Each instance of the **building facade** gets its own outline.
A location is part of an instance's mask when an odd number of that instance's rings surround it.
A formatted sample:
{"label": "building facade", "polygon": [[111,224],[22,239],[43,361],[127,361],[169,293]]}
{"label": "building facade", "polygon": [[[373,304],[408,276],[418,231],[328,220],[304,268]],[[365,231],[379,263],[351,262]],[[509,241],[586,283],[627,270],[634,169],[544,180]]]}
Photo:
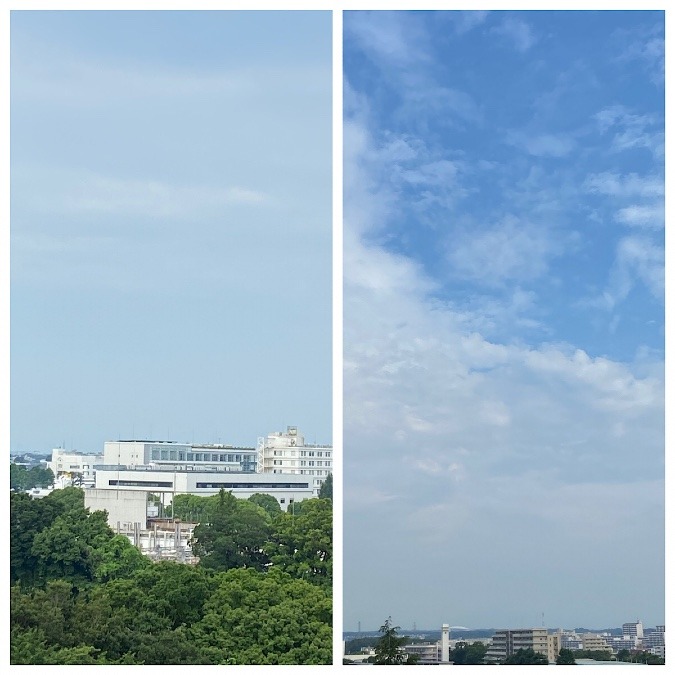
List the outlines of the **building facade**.
{"label": "building facade", "polygon": [[612,647],[609,645],[604,637],[598,634],[592,633],[583,633],[581,637],[582,644],[581,648],[585,650],[596,651],[612,651]]}
{"label": "building facade", "polygon": [[495,662],[502,661],[516,653],[520,649],[530,649],[546,657],[549,662],[555,662],[560,650],[561,640],[558,634],[549,635],[547,628],[532,628],[528,629],[506,629],[496,631],[485,658],[485,662]]}
{"label": "building facade", "polygon": [[47,461],[47,466],[52,472],[56,479],[64,477],[70,479],[72,484],[80,484],[84,487],[92,487],[95,483],[95,471],[94,467],[103,461],[103,455],[91,453],[85,453],[58,448],[52,450],[52,454],[51,461]]}
{"label": "building facade", "polygon": [[316,497],[321,486],[333,469],[334,450],[331,445],[325,445],[305,444],[305,438],[298,431],[297,427],[289,426],[285,432],[274,432],[265,437],[258,439],[257,450],[257,470],[261,473],[294,474],[308,477],[312,485]]}
{"label": "building facade", "polygon": [[238,472],[256,472],[257,452],[255,448],[216,444],[185,444],[168,441],[138,440],[120,440],[118,441],[105,441],[104,446],[104,458],[102,463],[110,465],[124,465],[132,467],[139,465],[173,465],[180,464],[207,470],[220,469]]}
{"label": "building facade", "polygon": [[103,464],[96,467],[95,487],[99,490],[109,490],[121,493],[140,490],[159,495],[164,506],[170,504],[175,494],[190,494],[208,496],[216,494],[222,489],[230,491],[238,498],[247,498],[254,494],[263,493],[269,494],[276,498],[283,510],[288,510],[294,502],[313,497],[313,492],[310,477],[297,475],[281,475],[231,471],[225,468],[217,469],[205,469],[195,466],[177,464],[173,465],[111,465]]}

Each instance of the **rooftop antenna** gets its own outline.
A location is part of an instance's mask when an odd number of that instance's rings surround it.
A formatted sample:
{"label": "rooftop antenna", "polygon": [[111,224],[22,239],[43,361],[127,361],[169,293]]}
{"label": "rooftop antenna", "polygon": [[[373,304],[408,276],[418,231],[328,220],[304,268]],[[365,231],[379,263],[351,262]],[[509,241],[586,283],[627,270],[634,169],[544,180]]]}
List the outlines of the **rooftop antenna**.
{"label": "rooftop antenna", "polygon": [[358,632],[360,635],[361,631],[361,623],[362,622],[358,621]]}
{"label": "rooftop antenna", "polygon": [[543,628],[545,626],[544,619],[544,613],[543,611],[541,615],[542,619],[542,624],[541,624]]}

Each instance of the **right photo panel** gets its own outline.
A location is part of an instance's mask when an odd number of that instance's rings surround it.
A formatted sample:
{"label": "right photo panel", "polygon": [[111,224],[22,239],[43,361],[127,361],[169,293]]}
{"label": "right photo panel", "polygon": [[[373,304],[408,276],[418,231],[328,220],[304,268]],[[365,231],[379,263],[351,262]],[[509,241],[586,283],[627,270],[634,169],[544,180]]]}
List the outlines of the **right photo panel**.
{"label": "right photo panel", "polygon": [[665,663],[664,360],[664,11],[344,11],[344,663],[586,664],[599,661]]}

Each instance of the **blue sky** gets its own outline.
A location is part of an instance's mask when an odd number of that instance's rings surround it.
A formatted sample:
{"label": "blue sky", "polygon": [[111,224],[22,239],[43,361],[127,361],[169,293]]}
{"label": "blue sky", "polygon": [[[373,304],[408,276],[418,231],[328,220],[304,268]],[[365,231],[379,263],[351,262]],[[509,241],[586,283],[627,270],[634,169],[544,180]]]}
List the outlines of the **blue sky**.
{"label": "blue sky", "polygon": [[84,451],[101,450],[104,439],[135,436],[254,445],[258,436],[296,424],[311,442],[331,441],[332,391],[331,13],[327,12],[30,12],[11,13],[11,260],[11,450],[47,451],[61,444]]}
{"label": "blue sky", "polygon": [[664,393],[664,52],[662,12],[473,12],[346,12],[344,16],[345,110],[345,382],[345,629],[376,629],[389,614],[401,626],[437,627],[442,623],[470,626],[539,625],[544,611],[549,626],[611,626],[638,616],[651,626],[664,618]]}

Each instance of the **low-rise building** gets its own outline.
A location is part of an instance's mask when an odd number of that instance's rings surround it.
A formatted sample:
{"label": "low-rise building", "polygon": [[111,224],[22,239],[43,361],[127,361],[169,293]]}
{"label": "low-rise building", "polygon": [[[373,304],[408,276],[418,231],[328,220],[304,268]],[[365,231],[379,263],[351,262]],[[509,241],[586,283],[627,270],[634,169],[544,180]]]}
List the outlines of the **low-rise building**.
{"label": "low-rise building", "polygon": [[583,633],[581,637],[582,644],[581,649],[593,651],[612,651],[612,647],[608,643],[605,637],[601,635],[593,633]]}
{"label": "low-rise building", "polygon": [[269,494],[276,498],[283,510],[291,509],[294,502],[310,498],[315,495],[308,476],[283,474],[285,475],[236,472],[225,469],[203,469],[193,466],[180,464],[151,466],[139,465],[132,466],[103,464],[96,467],[96,478],[95,487],[99,490],[108,490],[122,494],[126,492],[140,490],[158,495],[165,506],[171,503],[175,494],[190,494],[208,496],[216,494],[222,489],[232,492],[235,497],[247,498],[254,494],[263,493]]}
{"label": "low-rise building", "polygon": [[485,658],[486,662],[501,662],[521,649],[530,649],[546,657],[549,662],[554,662],[560,650],[560,638],[557,634],[550,636],[546,628],[531,628],[527,629],[505,629],[496,631]]}

